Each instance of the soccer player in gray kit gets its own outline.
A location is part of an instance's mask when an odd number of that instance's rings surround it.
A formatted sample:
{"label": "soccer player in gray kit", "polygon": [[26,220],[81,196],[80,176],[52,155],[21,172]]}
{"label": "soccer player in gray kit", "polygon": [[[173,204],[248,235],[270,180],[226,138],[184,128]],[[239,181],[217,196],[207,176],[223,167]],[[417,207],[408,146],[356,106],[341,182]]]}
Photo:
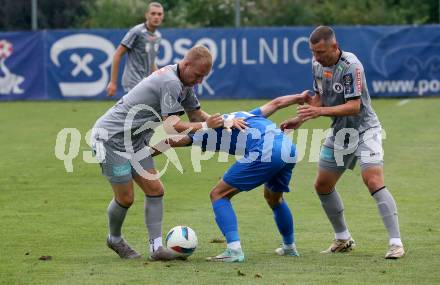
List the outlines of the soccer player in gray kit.
{"label": "soccer player in gray kit", "polygon": [[146,21],[131,28],[124,37],[115,52],[113,59],[111,70],[111,76],[110,81],[107,87],[107,93],[110,97],[115,95],[117,90],[117,81],[120,61],[123,55],[127,52],[127,57],[122,78],[122,86],[125,94],[129,91],[143,79],[149,75],[157,69],[155,61],[161,38],[161,34],[157,29],[162,23],[164,16],[164,11],[162,5],[157,2],[151,2],[145,14]]}
{"label": "soccer player in gray kit", "polygon": [[[148,143],[154,132],[154,127],[162,120],[166,122],[174,118],[172,127],[175,132],[194,132],[200,129],[214,128],[223,126],[223,120],[220,114],[209,115],[200,109],[199,101],[194,93],[193,86],[201,83],[204,77],[210,72],[212,65],[212,57],[208,49],[203,46],[195,46],[189,50],[183,59],[178,64],[165,66],[144,79],[123,97],[101,117],[95,123],[92,136],[92,147],[101,166],[103,174],[111,184],[114,196],[108,207],[108,216],[109,234],[107,240],[108,247],[115,251],[121,258],[137,258],[141,255],[130,247],[122,236],[121,230],[127,212],[134,200],[133,180],[142,189],[145,194],[144,216],[150,244],[150,259],[155,260],[168,260],[176,258],[162,246],[162,225],[164,188],[160,180],[152,157],[142,151],[148,149]],[[178,115],[187,114],[190,122],[181,121]]]}
{"label": "soccer player in gray kit", "polygon": [[297,129],[304,121],[322,116],[328,116],[332,118],[332,131],[326,139],[321,148],[317,178],[315,182],[315,188],[324,210],[333,227],[335,234],[335,238],[331,245],[322,253],[348,252],[355,247],[355,243],[351,236],[345,221],[343,212],[344,208],[341,198],[335,188],[337,182],[346,169],[353,169],[358,159],[360,165],[362,178],[369,191],[376,202],[379,212],[389,236],[389,248],[384,258],[395,259],[403,257],[405,253],[400,234],[396,203],[384,183],[381,125],[372,107],[363,67],[360,61],[354,54],[340,50],[333,29],[326,26],[319,26],[310,34],[309,43],[313,56],[312,69],[313,67],[314,91],[307,101],[308,105],[298,106],[298,118],[286,120],[281,126],[282,129]]}

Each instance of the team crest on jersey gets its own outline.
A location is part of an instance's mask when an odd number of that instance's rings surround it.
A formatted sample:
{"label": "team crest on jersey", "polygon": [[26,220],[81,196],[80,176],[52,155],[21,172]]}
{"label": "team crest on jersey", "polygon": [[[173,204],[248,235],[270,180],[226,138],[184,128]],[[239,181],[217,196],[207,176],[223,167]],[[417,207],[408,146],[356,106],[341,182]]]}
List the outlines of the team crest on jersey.
{"label": "team crest on jersey", "polygon": [[346,73],[343,77],[343,85],[345,94],[349,94],[353,93],[353,77],[351,73],[347,74]]}
{"label": "team crest on jersey", "polygon": [[334,92],[338,93],[342,93],[343,92],[343,88],[342,84],[337,82],[338,83],[334,83],[333,86],[333,88]]}
{"label": "team crest on jersey", "polygon": [[159,47],[159,41],[158,41],[156,36],[152,36],[148,35],[147,40],[148,41],[145,45],[145,51],[148,53],[152,51],[153,49],[156,53],[158,51]]}

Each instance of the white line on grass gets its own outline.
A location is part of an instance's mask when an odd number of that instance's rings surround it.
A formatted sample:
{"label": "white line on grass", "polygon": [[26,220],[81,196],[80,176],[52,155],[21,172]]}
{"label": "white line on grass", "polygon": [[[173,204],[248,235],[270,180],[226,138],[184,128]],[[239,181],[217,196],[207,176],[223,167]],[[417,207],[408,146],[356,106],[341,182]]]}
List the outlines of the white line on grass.
{"label": "white line on grass", "polygon": [[412,100],[408,99],[403,99],[405,100],[400,100],[397,104],[397,106],[401,107],[402,106],[410,102]]}

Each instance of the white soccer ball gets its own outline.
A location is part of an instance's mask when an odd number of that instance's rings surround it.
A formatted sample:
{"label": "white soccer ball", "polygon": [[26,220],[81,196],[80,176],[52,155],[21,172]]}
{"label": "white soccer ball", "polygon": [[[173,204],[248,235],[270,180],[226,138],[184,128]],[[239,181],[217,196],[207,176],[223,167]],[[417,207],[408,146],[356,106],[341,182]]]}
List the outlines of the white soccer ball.
{"label": "white soccer ball", "polygon": [[198,242],[196,234],[190,227],[184,226],[176,226],[169,231],[166,236],[165,243],[166,247],[170,250],[174,252],[178,256],[185,257],[189,256],[196,250]]}

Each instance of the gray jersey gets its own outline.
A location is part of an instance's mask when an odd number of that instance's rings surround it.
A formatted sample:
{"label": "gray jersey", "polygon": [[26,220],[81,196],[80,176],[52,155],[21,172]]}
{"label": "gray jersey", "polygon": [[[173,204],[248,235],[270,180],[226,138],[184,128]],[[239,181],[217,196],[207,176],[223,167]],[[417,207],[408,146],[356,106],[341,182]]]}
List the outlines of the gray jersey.
{"label": "gray jersey", "polygon": [[352,99],[361,99],[361,104],[360,111],[357,115],[351,116],[344,116],[332,117],[332,126],[335,135],[341,128],[353,128],[357,130],[361,133],[370,128],[381,125],[372,107],[363,67],[361,63],[355,55],[351,53],[341,51],[341,55],[338,61],[334,66],[328,67],[324,67],[314,60],[312,64],[314,83],[314,91],[320,94],[322,103],[324,107],[341,105]]}
{"label": "gray jersey", "polygon": [[[193,111],[199,109],[200,105],[192,87],[185,87],[179,78],[178,65],[169,65],[156,71],[148,77],[144,79],[129,92],[125,95],[96,122],[94,128],[104,128],[108,133],[108,140],[120,150],[125,150],[124,141],[124,131],[130,132],[131,141],[135,151],[139,150],[152,137],[155,124],[150,124],[153,122],[159,122],[162,116],[177,115],[181,115],[186,111]],[[135,135],[134,133],[142,127],[148,127]]]}
{"label": "gray jersey", "polygon": [[153,33],[147,30],[145,22],[130,29],[121,41],[121,45],[125,46],[128,50],[128,53],[122,78],[122,85],[125,92],[127,92],[131,89],[144,78],[151,74],[153,65],[155,61],[161,38],[161,34],[157,30]]}

